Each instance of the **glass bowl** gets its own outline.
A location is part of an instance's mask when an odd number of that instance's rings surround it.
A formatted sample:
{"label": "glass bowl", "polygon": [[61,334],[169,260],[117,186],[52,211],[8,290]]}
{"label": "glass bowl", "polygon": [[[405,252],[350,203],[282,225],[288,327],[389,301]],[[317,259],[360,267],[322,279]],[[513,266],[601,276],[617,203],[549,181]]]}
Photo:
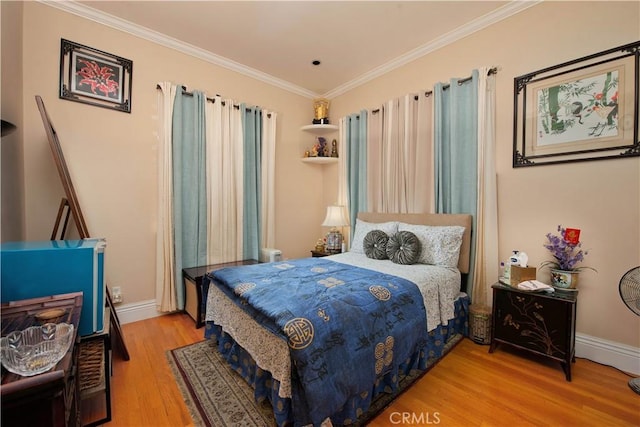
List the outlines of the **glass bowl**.
{"label": "glass bowl", "polygon": [[2,365],[10,372],[23,376],[33,376],[50,370],[62,359],[69,349],[74,337],[74,325],[65,323],[48,323],[41,326],[30,327],[22,331],[15,331],[0,339],[0,353]]}

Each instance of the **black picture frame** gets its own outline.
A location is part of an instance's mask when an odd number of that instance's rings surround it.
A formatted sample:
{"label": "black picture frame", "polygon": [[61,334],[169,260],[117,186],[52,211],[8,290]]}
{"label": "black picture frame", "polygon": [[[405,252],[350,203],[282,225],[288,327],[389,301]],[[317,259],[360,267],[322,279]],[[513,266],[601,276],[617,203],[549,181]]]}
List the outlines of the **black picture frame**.
{"label": "black picture frame", "polygon": [[131,112],[132,75],[133,64],[131,60],[124,58],[68,40],[61,39],[60,72],[60,89],[59,98],[129,113]]}
{"label": "black picture frame", "polygon": [[639,116],[639,79],[640,41],[638,41],[516,77],[514,81],[514,119],[512,164],[513,168],[595,160],[640,156],[640,144],[638,130]]}

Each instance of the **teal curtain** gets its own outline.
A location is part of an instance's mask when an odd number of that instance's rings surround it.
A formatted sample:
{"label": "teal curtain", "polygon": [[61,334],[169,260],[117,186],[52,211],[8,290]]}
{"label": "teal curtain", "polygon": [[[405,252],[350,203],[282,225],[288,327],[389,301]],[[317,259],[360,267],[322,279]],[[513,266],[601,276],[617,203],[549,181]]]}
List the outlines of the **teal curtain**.
{"label": "teal curtain", "polygon": [[243,224],[243,259],[259,259],[259,253],[261,246],[260,239],[261,235],[260,222],[261,214],[260,210],[261,202],[261,165],[262,113],[260,108],[247,108],[244,103],[239,106],[243,112],[243,129],[244,157],[243,176],[244,181]]}
{"label": "teal curtain", "polygon": [[345,133],[347,152],[347,192],[349,208],[349,220],[352,225],[351,232],[353,234],[355,227],[358,212],[367,210],[367,126],[368,114],[366,110],[361,110],[359,114],[352,114],[346,117],[344,122],[345,126]]}
{"label": "teal curtain", "polygon": [[[184,89],[180,89],[175,98],[173,116],[173,131],[172,136],[174,220],[175,256],[175,284],[182,283],[182,269],[206,264],[207,209],[206,205],[205,140],[205,108],[206,96],[201,92],[195,91],[192,96],[184,94]],[[184,291],[182,286],[176,286],[178,309],[184,309]]]}
{"label": "teal curtain", "polygon": [[[464,213],[473,215],[473,230],[476,230],[478,166],[478,70],[473,70],[471,79],[452,79],[448,85],[437,83],[434,88],[435,188],[436,213]],[[473,265],[475,261],[475,233],[472,233],[471,252],[472,263],[467,279],[467,292],[471,294],[473,279]]]}

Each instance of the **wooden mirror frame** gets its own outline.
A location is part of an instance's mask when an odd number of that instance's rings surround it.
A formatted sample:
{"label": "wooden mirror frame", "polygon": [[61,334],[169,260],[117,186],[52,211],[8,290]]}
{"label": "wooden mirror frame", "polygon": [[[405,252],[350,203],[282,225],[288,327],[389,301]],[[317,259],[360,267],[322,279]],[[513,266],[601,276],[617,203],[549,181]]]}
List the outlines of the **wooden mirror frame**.
{"label": "wooden mirror frame", "polygon": [[[77,227],[80,238],[85,239],[90,237],[78,199],[67,167],[57,133],[49,117],[41,97],[36,94],[35,99],[42,119],[49,143],[64,189],[66,197],[62,202],[60,206],[52,239],[55,237],[65,204],[68,204],[73,219]],[[108,287],[106,287],[107,306],[110,308],[110,320],[115,332],[115,338],[122,351],[124,360],[129,360],[130,358],[123,336],[119,319],[115,310]],[[64,237],[64,230],[66,230],[66,219],[65,222],[61,237]]]}

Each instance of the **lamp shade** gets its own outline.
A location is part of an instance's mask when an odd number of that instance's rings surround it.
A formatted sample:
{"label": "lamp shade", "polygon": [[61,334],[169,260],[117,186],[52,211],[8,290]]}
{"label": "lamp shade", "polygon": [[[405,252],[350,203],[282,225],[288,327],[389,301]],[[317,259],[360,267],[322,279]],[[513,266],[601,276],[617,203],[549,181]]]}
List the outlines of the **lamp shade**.
{"label": "lamp shade", "polygon": [[321,226],[340,227],[350,224],[345,214],[344,206],[337,205],[327,206],[327,212],[326,217]]}

